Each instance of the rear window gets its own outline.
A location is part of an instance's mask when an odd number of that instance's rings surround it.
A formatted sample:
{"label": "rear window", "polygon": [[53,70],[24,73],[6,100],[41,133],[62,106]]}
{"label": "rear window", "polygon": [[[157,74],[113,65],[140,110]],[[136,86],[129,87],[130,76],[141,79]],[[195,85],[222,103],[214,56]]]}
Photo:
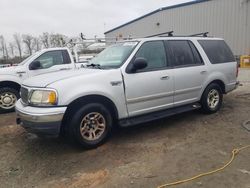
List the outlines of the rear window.
{"label": "rear window", "polygon": [[217,64],[221,63],[234,62],[235,60],[235,59],[232,52],[229,47],[225,42],[226,41],[220,40],[199,40],[199,42],[202,47],[206,53],[209,59],[212,64]]}

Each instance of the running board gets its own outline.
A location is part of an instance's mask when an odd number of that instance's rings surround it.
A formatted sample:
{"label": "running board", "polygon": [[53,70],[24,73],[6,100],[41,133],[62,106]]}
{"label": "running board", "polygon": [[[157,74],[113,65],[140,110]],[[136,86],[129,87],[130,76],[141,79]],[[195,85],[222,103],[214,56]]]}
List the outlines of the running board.
{"label": "running board", "polygon": [[155,112],[144,115],[142,115],[130,118],[123,119],[119,120],[119,125],[122,127],[126,127],[135,125],[143,123],[149,122],[163,118],[164,118],[178,114],[194,110],[201,108],[201,106],[199,103],[195,103],[193,104],[186,105],[179,107],[177,107],[169,109],[162,111]]}

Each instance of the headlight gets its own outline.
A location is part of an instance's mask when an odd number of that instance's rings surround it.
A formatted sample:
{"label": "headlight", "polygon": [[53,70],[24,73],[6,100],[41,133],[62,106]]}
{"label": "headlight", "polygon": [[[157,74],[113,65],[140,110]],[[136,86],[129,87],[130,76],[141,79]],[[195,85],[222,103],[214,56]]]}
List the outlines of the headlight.
{"label": "headlight", "polygon": [[33,90],[31,94],[30,101],[30,103],[34,105],[47,106],[56,105],[57,103],[57,95],[56,91],[50,90]]}

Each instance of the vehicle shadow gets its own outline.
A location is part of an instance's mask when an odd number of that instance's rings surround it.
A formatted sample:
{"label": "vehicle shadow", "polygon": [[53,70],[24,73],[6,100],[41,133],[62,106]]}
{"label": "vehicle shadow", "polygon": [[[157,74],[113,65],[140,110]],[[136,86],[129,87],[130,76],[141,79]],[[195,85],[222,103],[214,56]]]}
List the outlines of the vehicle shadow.
{"label": "vehicle shadow", "polygon": [[[176,115],[170,117],[141,124],[129,127],[117,127],[113,130],[112,134],[107,143],[104,144],[104,145],[92,150],[87,150],[83,148],[75,143],[69,142],[66,138],[62,137],[56,138],[42,137],[40,138],[34,135],[29,138],[28,133],[23,133],[26,134],[26,144],[31,148],[35,150],[42,150],[45,152],[51,153],[49,152],[55,153],[58,155],[66,153],[87,153],[94,150],[98,152],[98,151],[102,151],[102,148],[106,148],[106,151],[110,145],[110,150],[114,151],[113,150],[115,145],[124,145],[127,143],[140,142],[143,137],[144,144],[147,140],[149,141],[153,139],[157,139],[156,136],[160,137],[164,137],[168,134],[168,130],[172,137],[173,135],[172,133],[182,128],[186,129],[191,127],[189,121],[195,121],[195,119],[199,118],[201,114],[197,109],[196,111],[188,112]],[[185,127],[187,123],[190,126]]]}

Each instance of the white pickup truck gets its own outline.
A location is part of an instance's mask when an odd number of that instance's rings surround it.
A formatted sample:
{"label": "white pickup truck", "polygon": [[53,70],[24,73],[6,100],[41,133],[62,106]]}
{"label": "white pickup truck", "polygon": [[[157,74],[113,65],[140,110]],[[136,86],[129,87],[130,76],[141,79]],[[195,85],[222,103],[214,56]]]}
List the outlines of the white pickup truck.
{"label": "white pickup truck", "polygon": [[84,65],[81,63],[75,63],[73,56],[68,48],[50,48],[48,49],[44,49],[30,56],[16,66],[10,67],[1,68],[0,71],[0,113],[5,112],[13,111],[16,102],[20,97],[20,93],[19,95],[21,85],[24,80],[31,77],[43,74],[64,70],[77,69]]}

